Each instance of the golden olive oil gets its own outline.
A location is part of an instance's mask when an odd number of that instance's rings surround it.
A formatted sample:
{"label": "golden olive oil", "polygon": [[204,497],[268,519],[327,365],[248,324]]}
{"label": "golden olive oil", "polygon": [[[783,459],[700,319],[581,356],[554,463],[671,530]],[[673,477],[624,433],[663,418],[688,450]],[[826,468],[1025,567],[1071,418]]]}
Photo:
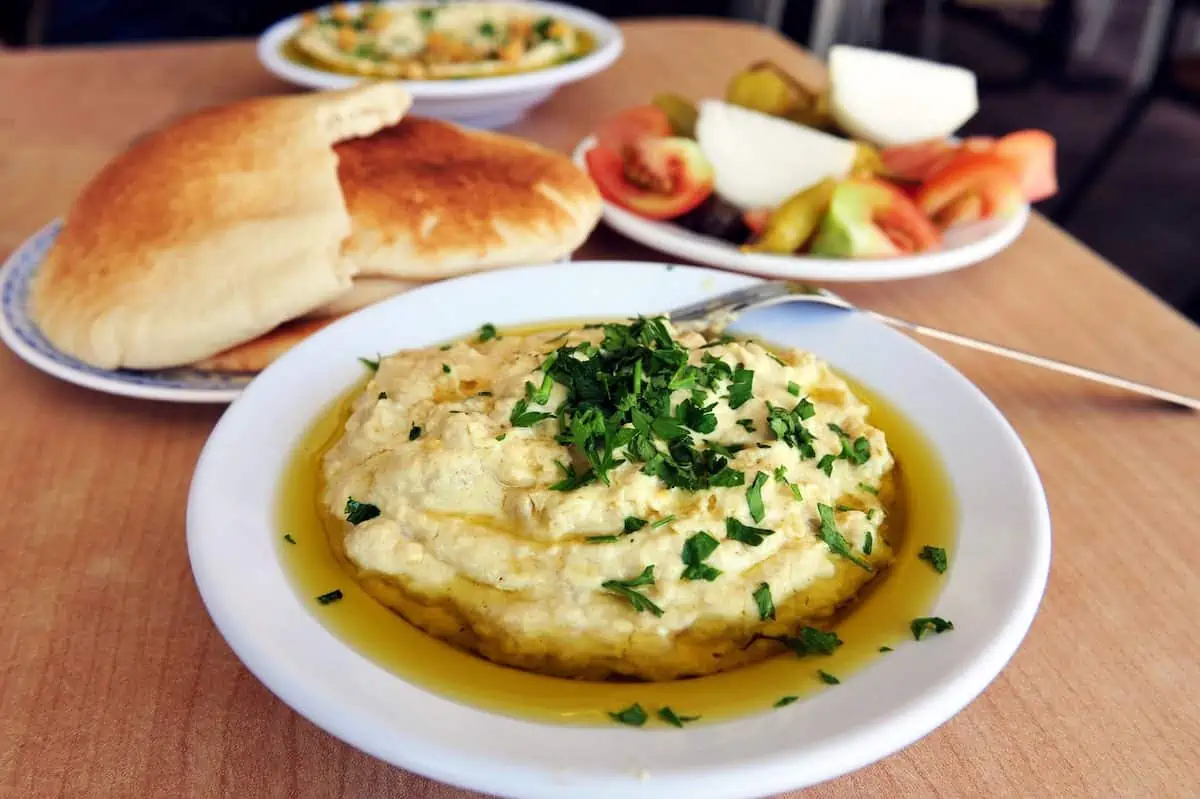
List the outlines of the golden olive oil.
{"label": "golden olive oil", "polygon": [[[823,684],[817,670],[844,679],[877,658],[888,658],[879,648],[913,640],[909,628],[911,620],[928,614],[945,578],[916,556],[926,544],[947,549],[952,564],[957,511],[948,475],[924,435],[875,391],[846,378],[857,395],[871,407],[870,422],[884,432],[897,463],[896,500],[889,517],[888,536],[895,550],[895,561],[832,624],[844,644],[829,656],[798,657],[788,652],[756,664],[709,676],[660,683],[579,681],[545,676],[498,665],[425,634],[375,600],[358,586],[336,557],[318,513],[320,460],[342,431],[352,402],[363,386],[357,385],[324,411],[304,435],[288,463],[279,500],[279,544],[281,560],[304,606],[344,643],[410,683],[453,700],[495,712],[542,721],[577,724],[612,724],[608,714],[637,702],[652,715],[666,705],[680,715],[703,717],[700,723],[768,711],[783,697],[800,697],[819,690],[845,690]],[[340,588],[342,600],[321,606],[315,597]],[[507,332],[513,334],[564,326],[563,322]]]}

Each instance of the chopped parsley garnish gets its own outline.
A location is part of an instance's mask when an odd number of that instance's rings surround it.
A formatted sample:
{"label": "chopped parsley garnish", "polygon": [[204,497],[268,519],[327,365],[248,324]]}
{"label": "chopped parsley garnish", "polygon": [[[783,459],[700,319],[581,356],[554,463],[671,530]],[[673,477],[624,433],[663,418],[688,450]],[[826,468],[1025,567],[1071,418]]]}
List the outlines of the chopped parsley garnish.
{"label": "chopped parsley garnish", "polygon": [[553,18],[546,16],[538,19],[533,26],[533,32],[539,37],[543,39],[550,38],[550,31],[553,25]]}
{"label": "chopped parsley garnish", "polygon": [[492,397],[494,392],[489,391],[478,391],[475,396],[480,397]]}
{"label": "chopped parsley garnish", "polygon": [[799,451],[802,458],[815,458],[812,435],[804,425],[804,421],[812,417],[816,413],[813,404],[803,397],[791,411],[772,405],[768,402],[768,425],[779,440]]}
{"label": "chopped parsley garnish", "polygon": [[831,655],[843,642],[833,631],[827,632],[805,625],[796,636],[774,636],[758,635],[752,640],[763,639],[775,641],[787,647],[800,657],[817,654],[822,655]]}
{"label": "chopped parsley garnish", "polygon": [[616,722],[632,726],[640,726],[644,725],[648,718],[647,714],[643,708],[637,703],[634,704],[624,709],[617,712],[609,712],[609,716]]}
{"label": "chopped parsley garnish", "polygon": [[787,389],[788,393],[794,396],[800,396],[800,386],[796,383],[790,380],[787,384]]}
{"label": "chopped parsley garnish", "polygon": [[378,371],[380,364],[379,356],[374,360],[363,357],[359,357],[358,360],[369,370],[373,372]]}
{"label": "chopped parsley garnish", "polygon": [[351,497],[348,498],[344,509],[344,513],[347,521],[353,525],[357,525],[368,520],[378,517],[380,514],[380,510],[377,506],[367,503],[361,503]]}
{"label": "chopped parsley garnish", "polygon": [[837,434],[842,448],[837,458],[847,460],[857,465],[865,464],[869,460],[871,452],[869,440],[864,436],[860,436],[852,440],[841,427],[830,422],[827,427]]}
{"label": "chopped parsley garnish", "polygon": [[774,361],[781,366],[787,366],[786,362],[782,359],[772,352],[768,350],[764,353]]}
{"label": "chopped parsley garnish", "polygon": [[623,522],[623,529],[625,533],[631,533],[639,531],[647,525],[647,520],[632,516],[627,516]]}
{"label": "chopped parsley garnish", "polygon": [[768,583],[762,582],[752,595],[758,610],[760,621],[774,620],[776,617],[776,612]]}
{"label": "chopped parsley garnish", "polygon": [[937,617],[921,617],[913,620],[910,627],[915,639],[919,641],[925,633],[931,631],[936,634],[939,634],[949,630],[953,630],[954,626],[950,621]]}
{"label": "chopped parsley garnish", "polygon": [[774,534],[773,530],[748,526],[729,516],[726,520],[726,530],[727,538],[757,547],[763,543],[764,537]]}
{"label": "chopped parsley garnish", "polygon": [[504,441],[507,436],[507,433],[501,433],[496,436],[495,439],[497,442]]}
{"label": "chopped parsley garnish", "polygon": [[854,554],[851,549],[849,543],[837,529],[834,517],[834,509],[830,506],[819,502],[817,508],[820,519],[820,526],[819,530],[820,536],[832,552],[848,559],[868,572],[874,571],[871,565]]}
{"label": "chopped parsley garnish", "polygon": [[426,27],[430,27],[432,26],[437,9],[431,8],[422,8],[417,10],[416,14],[421,24]]}
{"label": "chopped parsley garnish", "polygon": [[678,716],[669,706],[663,706],[657,713],[658,717],[665,722],[681,729],[684,724],[693,721],[698,720],[701,716]]}
{"label": "chopped parsley garnish", "polygon": [[478,342],[482,343],[497,338],[497,331],[494,325],[490,323],[486,323],[480,327],[478,334]]}
{"label": "chopped parsley garnish", "polygon": [[796,501],[803,501],[803,496],[798,485],[791,482],[787,477],[787,466],[779,466],[774,470],[773,474],[775,481],[783,484],[789,487]]}
{"label": "chopped parsley garnish", "polygon": [[748,433],[754,433],[756,430],[755,426],[752,420],[748,418],[741,418],[743,419],[738,419],[736,423],[744,429]]}
{"label": "chopped parsley garnish", "polygon": [[616,535],[602,535],[598,536],[590,536],[585,538],[585,543],[590,544],[617,543],[620,538]]}
{"label": "chopped parsley garnish", "polygon": [[721,574],[720,570],[703,562],[719,547],[719,541],[704,531],[699,531],[685,541],[681,555],[685,568],[682,574],[682,579],[690,581],[697,580],[712,581]]}
{"label": "chopped parsley garnish", "polygon": [[768,479],[767,475],[762,472],[758,472],[746,493],[748,506],[751,517],[755,523],[761,522],[765,516],[765,509],[762,494],[762,489]]}
{"label": "chopped parsley garnish", "polygon": [[863,553],[867,555],[872,554],[873,548],[873,536],[872,532],[868,530],[865,534],[862,549]]}
{"label": "chopped parsley garnish", "polygon": [[295,539],[293,538],[291,534],[284,534],[282,539],[290,544],[295,545],[296,543]]}
{"label": "chopped parsley garnish", "polygon": [[832,454],[825,454],[818,462],[817,467],[826,474],[827,477],[831,477],[834,464],[836,459]]}
{"label": "chopped parsley garnish", "polygon": [[656,529],[664,526],[672,522],[676,519],[676,516],[673,514],[656,521],[650,525],[652,529]]}
{"label": "chopped parsley garnish", "polygon": [[879,492],[877,488],[872,486],[865,483],[860,482],[858,485],[860,489],[865,491],[874,495],[878,495]]}
{"label": "chopped parsley garnish", "polygon": [[408,436],[408,439],[411,441],[419,438],[422,433],[422,428],[414,424],[410,429]]}
{"label": "chopped parsley garnish", "polygon": [[648,565],[638,576],[629,580],[608,580],[602,583],[601,587],[613,593],[625,597],[637,612],[648,611],[654,615],[661,617],[665,611],[645,596],[634,589],[640,587],[654,584],[654,565]]}
{"label": "chopped parsley garnish", "polygon": [[744,365],[738,364],[734,369],[728,391],[728,402],[731,408],[738,409],[752,398],[754,371],[745,369]]}
{"label": "chopped parsley garnish", "polygon": [[823,683],[830,685],[837,685],[841,682],[839,678],[823,670],[818,670],[818,676]]}
{"label": "chopped parsley garnish", "polygon": [[540,385],[535,388],[532,382],[527,381],[525,384],[525,398],[530,403],[544,405],[549,402],[553,386],[553,380],[549,375],[545,375]]}
{"label": "chopped parsley garnish", "polygon": [[556,462],[556,465],[563,474],[563,479],[549,486],[549,490],[560,491],[570,491],[595,481],[595,475],[593,471],[589,469],[581,473],[576,473],[573,465],[565,465],[560,462]]}
{"label": "chopped parsley garnish", "polygon": [[377,400],[381,400],[380,401],[388,399],[388,394],[385,392],[380,392],[378,395]]}
{"label": "chopped parsley garnish", "polygon": [[490,21],[485,21],[479,25],[479,34],[486,37],[491,37],[495,35],[496,31],[495,25]]}
{"label": "chopped parsley garnish", "polygon": [[884,646],[879,647],[878,652],[883,653],[891,652],[894,650],[889,646],[884,645]]}
{"label": "chopped parsley garnish", "polygon": [[940,547],[927,546],[923,547],[921,551],[918,555],[919,559],[929,562],[934,569],[939,573],[945,573],[948,565],[947,556],[945,549]]}
{"label": "chopped parsley garnish", "polygon": [[782,697],[774,703],[773,707],[780,708],[791,704],[798,701],[799,697],[794,695],[788,695]]}
{"label": "chopped parsley garnish", "polygon": [[315,598],[317,602],[322,605],[327,605],[340,600],[343,598],[343,592],[339,589],[335,589],[331,591],[320,595]]}
{"label": "chopped parsley garnish", "polygon": [[445,374],[451,374],[451,367],[446,363],[442,363],[441,366],[442,372]]}
{"label": "chopped parsley garnish", "polygon": [[545,412],[527,411],[528,405],[526,400],[522,399],[517,401],[514,406],[510,415],[510,423],[515,427],[530,427],[538,422],[546,419],[553,418],[553,414]]}
{"label": "chopped parsley garnish", "polygon": [[438,349],[441,351],[447,351],[452,348],[453,344],[448,343],[439,346]]}

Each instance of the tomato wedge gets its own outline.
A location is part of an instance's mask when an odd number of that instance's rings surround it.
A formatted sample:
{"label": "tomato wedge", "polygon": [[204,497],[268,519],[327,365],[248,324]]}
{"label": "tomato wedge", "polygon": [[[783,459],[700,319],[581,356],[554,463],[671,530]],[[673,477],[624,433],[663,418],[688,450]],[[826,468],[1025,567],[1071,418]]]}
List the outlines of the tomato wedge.
{"label": "tomato wedge", "polygon": [[957,152],[955,147],[942,138],[912,144],[885,148],[880,153],[884,176],[898,180],[920,182],[926,180],[952,160]]}
{"label": "tomato wedge", "polygon": [[645,138],[663,138],[672,136],[672,128],[667,114],[659,107],[652,105],[645,105],[629,108],[607,119],[601,124],[596,133],[597,145],[609,149],[623,157],[627,149],[636,142]]}
{"label": "tomato wedge", "polygon": [[628,146],[625,157],[609,147],[597,146],[587,152],[585,158],[588,171],[603,197],[617,205],[645,218],[659,220],[672,219],[694,209],[712,194],[714,172],[695,141],[689,139],[669,137],[641,139]]}
{"label": "tomato wedge", "polygon": [[1018,176],[1018,182],[1027,200],[1033,203],[1057,194],[1058,187],[1056,173],[1056,141],[1049,133],[1039,130],[1024,130],[1008,134],[996,143],[993,152],[1010,163]]}
{"label": "tomato wedge", "polygon": [[978,218],[1009,214],[1021,206],[1024,199],[1011,163],[995,154],[962,151],[950,163],[922,185],[916,196],[916,204],[920,210],[942,228],[958,222],[969,221],[976,207],[976,203],[964,204],[963,197],[971,195],[978,196]]}

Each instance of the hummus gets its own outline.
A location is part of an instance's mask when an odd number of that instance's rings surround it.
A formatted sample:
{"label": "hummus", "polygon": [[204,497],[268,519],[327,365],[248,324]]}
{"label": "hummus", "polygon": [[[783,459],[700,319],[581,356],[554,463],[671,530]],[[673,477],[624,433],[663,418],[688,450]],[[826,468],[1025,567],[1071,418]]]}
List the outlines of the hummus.
{"label": "hummus", "polygon": [[755,342],[708,341],[700,333],[673,329],[663,318],[520,335],[483,334],[453,346],[405,351],[383,359],[353,406],[344,431],[323,457],[321,507],[334,545],[367,590],[421,629],[500,663],[559,676],[598,678],[616,675],[655,680],[710,673],[769,657],[788,645],[799,652],[818,630],[808,626],[828,617],[885,568],[891,559],[886,523],[894,463],[882,432],[868,422],[868,408],[824,362],[803,351],[774,353]]}
{"label": "hummus", "polygon": [[468,78],[523,72],[551,66],[576,55],[584,48],[586,36],[565,21],[547,16],[537,16],[515,4],[465,2],[440,5],[365,4],[356,10],[344,5],[335,5],[327,15],[307,14],[301,27],[291,42],[296,50],[319,65],[344,73],[383,78],[422,79]]}

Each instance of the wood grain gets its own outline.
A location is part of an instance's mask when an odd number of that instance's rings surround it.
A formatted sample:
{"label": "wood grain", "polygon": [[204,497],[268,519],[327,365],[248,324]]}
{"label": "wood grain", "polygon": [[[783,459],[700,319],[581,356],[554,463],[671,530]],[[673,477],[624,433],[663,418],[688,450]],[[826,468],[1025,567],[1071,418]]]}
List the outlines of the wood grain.
{"label": "wood grain", "polygon": [[[0,795],[17,797],[219,796],[286,797],[459,797],[464,793],[388,767],[327,736],[271,696],[237,661],[205,615],[188,570],[184,538],[186,491],[195,459],[219,410],[121,400],[70,386],[33,371],[5,350],[0,353],[0,485],[8,498],[0,533]],[[1172,411],[1095,386],[947,345],[931,345],[992,397],[1026,442],[1046,484],[1055,528],[1054,564],[1044,606],[1022,648],[1000,678],[955,720],[896,756],[807,792],[812,796],[1197,796],[1200,715],[1194,687],[1200,683],[1200,533],[1200,416]],[[119,149],[151,127],[199,106],[286,89],[258,67],[250,42],[0,54],[0,254],[66,208],[83,182]],[[845,288],[850,299],[882,311],[1200,395],[1200,331],[1052,225],[1036,218],[1014,247],[979,267],[936,278]],[[821,69],[793,46],[765,30],[741,24],[692,20],[629,23],[627,53],[609,73],[563,90],[518,127],[517,132],[566,150],[602,115],[666,87],[696,96],[719,93],[733,69],[765,56],[818,81]],[[656,257],[602,229],[585,248],[588,257]]]}

